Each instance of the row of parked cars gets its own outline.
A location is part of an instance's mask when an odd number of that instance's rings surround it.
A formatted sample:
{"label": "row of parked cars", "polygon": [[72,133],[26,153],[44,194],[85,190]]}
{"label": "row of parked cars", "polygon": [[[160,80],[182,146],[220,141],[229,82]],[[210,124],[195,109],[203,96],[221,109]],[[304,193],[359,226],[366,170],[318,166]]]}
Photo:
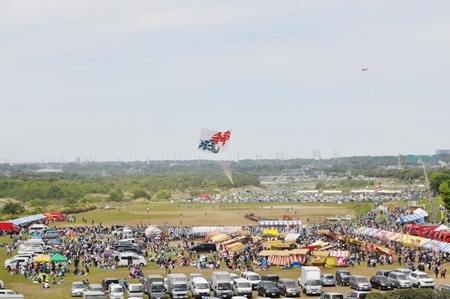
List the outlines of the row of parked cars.
{"label": "row of parked cars", "polygon": [[368,279],[364,276],[360,275],[351,275],[350,271],[346,270],[337,270],[335,276],[331,274],[321,274],[321,282],[323,286],[333,286],[337,285],[344,286],[348,285],[350,288],[356,290],[351,292],[345,297],[341,293],[333,292],[325,292],[321,294],[320,299],[348,299],[357,298],[364,299],[370,290],[374,289],[383,290],[391,290],[395,288],[410,288],[414,287],[423,288],[435,288],[435,283],[434,279],[424,272],[414,271],[404,268],[398,268],[394,270],[378,270],[375,275]]}
{"label": "row of parked cars", "polygon": [[78,281],[72,283],[71,288],[71,297],[83,297],[83,299],[104,299],[106,295],[108,299],[124,299],[126,293],[128,299],[136,299],[144,297],[144,291],[143,287],[141,283],[135,283],[129,284],[125,287],[122,283],[121,285],[117,278],[104,278],[100,284],[91,283],[88,285],[86,285],[82,282]]}

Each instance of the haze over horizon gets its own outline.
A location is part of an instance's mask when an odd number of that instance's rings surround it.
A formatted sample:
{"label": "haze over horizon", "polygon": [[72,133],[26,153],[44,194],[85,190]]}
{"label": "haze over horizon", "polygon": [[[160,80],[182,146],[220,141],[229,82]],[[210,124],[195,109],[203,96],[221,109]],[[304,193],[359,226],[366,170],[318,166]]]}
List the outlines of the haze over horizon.
{"label": "haze over horizon", "polygon": [[[362,156],[433,155],[436,150],[449,148],[447,116],[450,103],[447,98],[450,90],[450,3],[446,1],[423,2],[419,1],[334,2],[330,1],[196,1],[182,2],[166,0],[128,2],[99,0],[99,2],[24,1],[0,3],[0,68],[2,108],[0,143],[0,160],[15,163],[54,161],[73,162],[77,157],[99,161],[120,161],[219,159],[273,159],[282,154],[286,158],[313,158],[313,150],[320,150],[322,158],[331,159],[337,150],[340,157]],[[233,129],[228,152],[220,155],[208,155],[197,150],[201,128],[223,131]]]}

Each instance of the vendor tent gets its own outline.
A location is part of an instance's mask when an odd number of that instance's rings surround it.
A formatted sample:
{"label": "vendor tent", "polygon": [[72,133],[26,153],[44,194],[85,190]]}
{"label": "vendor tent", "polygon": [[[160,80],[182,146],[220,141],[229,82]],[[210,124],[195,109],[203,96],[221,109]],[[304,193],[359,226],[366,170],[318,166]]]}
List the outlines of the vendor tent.
{"label": "vendor tent", "polygon": [[67,258],[64,256],[58,253],[56,254],[54,254],[51,258],[51,262],[56,262],[54,263],[61,262],[67,262]]}
{"label": "vendor tent", "polygon": [[51,258],[47,255],[43,254],[39,254],[41,255],[36,256],[33,261],[39,263],[44,263],[51,262]]}
{"label": "vendor tent", "polygon": [[261,220],[263,221],[258,221],[258,225],[261,226],[293,226],[291,225],[299,226],[301,225],[301,221],[291,221],[265,220]]}
{"label": "vendor tent", "polygon": [[[334,260],[333,258],[334,264],[334,266],[347,266],[347,260],[349,253],[348,251],[330,251],[329,254],[330,257],[335,257],[336,259]],[[327,258],[327,260],[326,264],[329,265],[330,264]]]}
{"label": "vendor tent", "polygon": [[300,234],[292,233],[290,233],[284,238],[285,242],[295,242],[300,236]]}
{"label": "vendor tent", "polygon": [[404,223],[405,222],[411,222],[416,221],[420,223],[424,223],[423,216],[422,216],[418,214],[411,214],[403,216],[397,218],[396,222]]}
{"label": "vendor tent", "polygon": [[417,208],[417,209],[413,211],[413,214],[417,214],[423,217],[427,217],[429,216],[427,212],[421,208]]}
{"label": "vendor tent", "polygon": [[153,235],[158,235],[162,234],[162,230],[155,226],[150,226],[145,229],[145,234],[147,237]]}
{"label": "vendor tent", "polygon": [[434,230],[434,231],[438,231],[447,230],[449,229],[449,227],[443,224],[441,225],[435,229]]}
{"label": "vendor tent", "polygon": [[42,214],[38,214],[34,215],[28,216],[18,218],[11,221],[13,224],[18,225],[24,225],[40,221],[46,219],[46,218],[47,217]]}

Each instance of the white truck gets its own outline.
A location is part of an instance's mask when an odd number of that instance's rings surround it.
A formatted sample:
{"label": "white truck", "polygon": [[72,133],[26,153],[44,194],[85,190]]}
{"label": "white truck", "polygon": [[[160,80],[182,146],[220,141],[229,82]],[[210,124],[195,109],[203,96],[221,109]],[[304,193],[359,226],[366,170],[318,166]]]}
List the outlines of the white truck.
{"label": "white truck", "polygon": [[201,298],[205,296],[209,297],[210,295],[210,287],[206,279],[202,277],[193,277],[191,283],[191,288],[192,296],[195,298]]}
{"label": "white truck", "polygon": [[319,295],[321,294],[321,279],[320,281],[321,272],[320,268],[319,268],[315,266],[303,266],[301,269],[301,276],[298,281],[300,286],[302,289],[303,293],[307,294],[308,295],[312,294]]}
{"label": "white truck", "polygon": [[178,273],[180,274],[168,274],[167,277],[167,286],[170,297],[176,299],[188,299],[187,278],[185,274]]}
{"label": "white truck", "polygon": [[230,275],[228,272],[222,271],[216,271],[212,272],[212,286],[213,292],[216,297],[225,298],[231,298],[232,296],[231,280]]}

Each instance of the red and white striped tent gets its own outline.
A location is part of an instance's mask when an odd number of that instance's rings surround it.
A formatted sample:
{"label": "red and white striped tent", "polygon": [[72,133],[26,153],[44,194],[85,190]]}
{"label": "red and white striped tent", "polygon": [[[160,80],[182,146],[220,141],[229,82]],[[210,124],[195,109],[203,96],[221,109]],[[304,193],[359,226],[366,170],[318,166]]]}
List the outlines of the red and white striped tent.
{"label": "red and white striped tent", "polygon": [[306,253],[309,251],[306,249],[295,249],[293,250],[264,250],[259,253],[259,256],[267,256],[268,262],[272,265],[281,266],[288,265],[295,261],[303,264],[306,262]]}
{"label": "red and white striped tent", "polygon": [[347,266],[347,260],[349,253],[348,251],[330,251],[329,254],[329,256],[338,258],[337,259],[336,264],[336,266]]}

